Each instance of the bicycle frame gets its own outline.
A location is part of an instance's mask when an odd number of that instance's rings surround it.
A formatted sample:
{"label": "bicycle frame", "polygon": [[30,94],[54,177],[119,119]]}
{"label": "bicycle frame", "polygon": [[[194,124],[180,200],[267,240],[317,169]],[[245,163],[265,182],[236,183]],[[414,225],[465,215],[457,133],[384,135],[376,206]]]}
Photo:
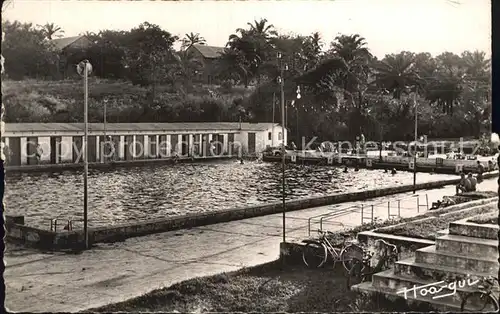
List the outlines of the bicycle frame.
{"label": "bicycle frame", "polygon": [[[340,260],[340,254],[342,250],[333,246],[329,240],[328,240],[325,235],[322,239],[322,241],[325,245],[327,249],[327,250],[331,255],[331,256],[337,260]],[[345,238],[342,243],[342,248],[346,247],[345,246]]]}

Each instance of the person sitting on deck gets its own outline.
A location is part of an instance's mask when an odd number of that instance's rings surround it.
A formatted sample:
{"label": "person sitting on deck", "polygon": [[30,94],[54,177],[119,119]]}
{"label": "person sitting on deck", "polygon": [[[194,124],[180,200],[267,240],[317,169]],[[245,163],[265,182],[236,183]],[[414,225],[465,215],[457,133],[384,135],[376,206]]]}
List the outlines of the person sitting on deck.
{"label": "person sitting on deck", "polygon": [[470,184],[470,180],[469,182],[466,181],[468,181],[463,172],[461,172],[460,175],[461,178],[459,182],[456,186],[456,194],[458,194],[461,192],[466,192],[466,185],[467,183]]}

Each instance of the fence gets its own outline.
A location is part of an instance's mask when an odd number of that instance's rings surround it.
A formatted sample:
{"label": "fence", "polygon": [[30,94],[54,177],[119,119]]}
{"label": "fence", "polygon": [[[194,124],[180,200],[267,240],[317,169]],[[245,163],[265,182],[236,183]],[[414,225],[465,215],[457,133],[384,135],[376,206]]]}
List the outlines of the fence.
{"label": "fence", "polygon": [[329,213],[317,215],[308,218],[308,234],[310,237],[312,226],[319,218],[319,230],[323,230],[324,224],[345,226],[345,223],[331,220],[355,213],[359,213],[360,215],[361,224],[370,223],[374,222],[376,215],[379,216],[386,208],[387,212],[387,219],[396,218],[401,217],[402,211],[409,211],[413,212],[415,209],[418,214],[424,206],[427,211],[429,208],[428,194],[418,195],[419,194],[408,197],[376,203],[355,205],[339,209]]}

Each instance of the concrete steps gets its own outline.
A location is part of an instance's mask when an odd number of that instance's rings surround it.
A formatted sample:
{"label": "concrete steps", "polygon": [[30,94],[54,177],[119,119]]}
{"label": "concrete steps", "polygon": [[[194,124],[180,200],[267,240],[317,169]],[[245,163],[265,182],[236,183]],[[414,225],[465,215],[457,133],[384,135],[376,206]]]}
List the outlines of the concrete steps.
{"label": "concrete steps", "polygon": [[440,281],[446,278],[456,280],[460,280],[465,279],[468,275],[473,280],[490,276],[496,276],[498,271],[490,272],[478,272],[470,275],[469,272],[462,268],[456,268],[445,266],[441,266],[433,264],[421,263],[416,262],[413,257],[396,262],[394,269],[394,274],[400,274],[404,276],[414,276],[421,279],[426,280]]}
{"label": "concrete steps", "polygon": [[[409,303],[416,302],[424,302],[429,303],[438,310],[447,311],[459,311],[463,295],[468,292],[477,291],[479,283],[476,281],[489,276],[497,277],[499,268],[498,257],[498,226],[492,225],[468,223],[466,218],[449,224],[449,229],[438,231],[435,243],[426,247],[416,249],[414,257],[402,260],[396,262],[393,269],[388,270],[377,273],[372,276],[372,282],[366,282],[353,286],[352,290],[368,292],[380,292],[391,298],[405,298]],[[496,295],[500,290],[498,283],[493,290]],[[436,292],[433,296],[429,291]],[[409,289],[416,287],[415,291]]]}
{"label": "concrete steps", "polygon": [[497,259],[494,257],[489,257],[485,255],[481,256],[467,256],[463,254],[454,252],[440,251],[436,249],[436,244],[428,247],[417,249],[415,255],[415,261],[418,263],[434,264],[438,266],[446,266],[456,268],[461,268],[466,269],[472,272],[476,272],[489,273],[498,270],[499,265]]}
{"label": "concrete steps", "polygon": [[463,236],[459,235],[447,234],[449,235],[443,235],[436,239],[436,249],[437,251],[458,253],[467,255],[468,256],[488,256],[498,260],[498,240],[476,238]]}
{"label": "concrete steps", "polygon": [[[429,298],[422,297],[414,298],[413,294],[409,293],[406,300],[409,304],[426,303],[431,303],[436,310],[440,312],[460,312],[460,303],[448,303],[440,299],[434,299],[428,300]],[[397,294],[395,290],[377,287],[373,287],[372,282],[364,282],[359,284],[352,287],[351,290],[356,291],[363,293],[382,293],[389,299],[394,299],[401,298],[403,294]]]}
{"label": "concrete steps", "polygon": [[[463,287],[459,287],[456,283],[456,289],[457,293],[453,293],[454,289],[448,289],[448,284],[442,281],[428,280],[421,279],[414,276],[407,276],[399,274],[394,274],[392,270],[387,270],[373,275],[372,285],[375,287],[392,290],[401,297],[405,297],[405,290],[407,299],[410,295],[414,298],[421,299],[430,302],[437,299],[446,304],[453,304],[460,306],[462,293],[472,292],[476,290],[473,285],[469,287],[467,281],[463,282]],[[426,291],[430,289],[436,291],[443,287],[445,287],[438,293],[432,295]],[[418,288],[412,292],[411,288]],[[426,287],[418,289],[421,285]],[[471,280],[470,283],[475,282]]]}
{"label": "concrete steps", "polygon": [[481,224],[469,223],[465,219],[454,222],[449,223],[449,234],[486,239],[498,240],[498,232],[499,228],[497,225],[485,224]]}

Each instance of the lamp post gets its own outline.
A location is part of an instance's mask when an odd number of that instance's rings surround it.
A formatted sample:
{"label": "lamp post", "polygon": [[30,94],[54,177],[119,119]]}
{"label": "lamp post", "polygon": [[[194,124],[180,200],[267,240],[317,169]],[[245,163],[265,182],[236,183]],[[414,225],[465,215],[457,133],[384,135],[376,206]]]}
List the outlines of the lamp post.
{"label": "lamp post", "polygon": [[417,149],[418,129],[418,119],[417,121],[418,113],[417,96],[417,92],[418,90],[416,89],[414,94],[414,98],[413,100],[415,109],[414,126],[414,148],[415,146],[414,156],[413,161],[414,159],[413,170],[413,194],[417,193],[416,192],[416,170],[417,164],[416,166],[417,160]]}
{"label": "lamp post", "polygon": [[89,248],[88,237],[88,76],[92,70],[92,66],[88,60],[82,60],[77,66],[77,73],[83,77],[84,101],[84,145],[82,145],[84,152],[84,206],[83,210],[84,230],[85,248],[88,249]]}
{"label": "lamp post", "polygon": [[285,139],[285,110],[284,87],[284,71],[285,69],[282,62],[282,54],[278,53],[277,57],[278,57],[280,69],[280,76],[278,77],[278,81],[280,85],[281,108],[282,118],[282,229],[283,243],[287,242],[286,241],[286,227],[285,229],[286,221],[286,208],[285,185],[285,178],[286,156],[286,152],[285,148],[286,144]]}
{"label": "lamp post", "polygon": [[106,130],[107,132],[106,126],[107,128],[107,105],[108,99],[106,98],[105,97],[103,103],[104,103],[103,122],[103,129],[104,141],[104,145],[102,145],[103,153],[103,160],[105,164],[107,160],[107,152],[109,145]]}
{"label": "lamp post", "polygon": [[[299,130],[299,110],[298,103],[295,107],[296,111],[296,125],[297,131],[296,129],[297,142],[297,146],[301,144]],[[296,97],[298,101],[301,97],[300,90],[300,86],[297,86],[296,93]]]}

